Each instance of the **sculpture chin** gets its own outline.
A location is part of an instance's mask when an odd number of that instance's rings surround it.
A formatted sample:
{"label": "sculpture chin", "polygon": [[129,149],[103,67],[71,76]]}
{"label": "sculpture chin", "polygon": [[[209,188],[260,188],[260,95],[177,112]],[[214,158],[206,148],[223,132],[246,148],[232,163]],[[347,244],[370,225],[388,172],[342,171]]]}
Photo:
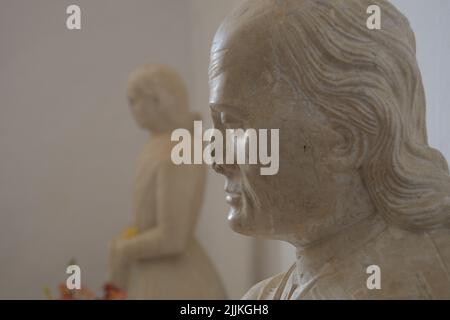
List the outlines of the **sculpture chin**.
{"label": "sculpture chin", "polygon": [[243,235],[250,236],[254,235],[253,234],[252,229],[248,220],[248,217],[243,206],[231,206],[231,207],[228,213],[228,222],[230,226],[230,227],[233,231]]}
{"label": "sculpture chin", "polygon": [[230,227],[233,231],[245,236],[258,237],[268,238],[270,237],[264,224],[260,225],[262,221],[259,219],[261,216],[261,212],[255,211],[253,207],[248,205],[248,200],[244,197],[243,197],[240,205],[231,206],[228,212],[228,217],[227,219]]}

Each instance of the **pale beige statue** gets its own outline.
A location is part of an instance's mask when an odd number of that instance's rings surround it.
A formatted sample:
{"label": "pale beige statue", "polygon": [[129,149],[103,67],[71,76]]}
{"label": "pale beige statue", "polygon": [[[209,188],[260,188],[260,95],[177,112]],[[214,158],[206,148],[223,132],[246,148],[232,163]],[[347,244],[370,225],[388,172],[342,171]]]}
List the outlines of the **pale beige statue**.
{"label": "pale beige statue", "polygon": [[129,79],[128,101],[137,124],[142,128],[150,132],[150,139],[144,147],[138,160],[137,174],[134,186],[134,208],[135,224],[128,234],[114,240],[111,245],[110,262],[110,281],[126,291],[129,299],[224,299],[225,295],[220,279],[208,257],[195,237],[194,233],[203,198],[205,182],[205,167],[201,165],[174,165],[171,160],[172,141],[171,134],[174,129],[180,128],[193,129],[193,120],[198,120],[198,116],[188,111],[188,96],[184,84],[178,74],[167,66],[147,65],[136,70]]}
{"label": "pale beige statue", "polygon": [[[210,71],[211,107],[216,128],[223,129],[230,127],[280,129],[280,168],[277,175],[261,176],[259,165],[213,165],[214,169],[226,177],[227,199],[231,206],[228,219],[234,230],[245,235],[286,241],[297,247],[297,259],[289,270],[257,284],[247,292],[244,299],[450,299],[450,178],[447,163],[441,153],[428,145],[425,118],[426,102],[415,51],[415,37],[406,18],[387,1],[373,0],[324,1],[320,0],[247,0],[225,20],[216,34],[212,47]],[[368,7],[375,4],[381,8],[381,30],[369,30],[366,24]]]}

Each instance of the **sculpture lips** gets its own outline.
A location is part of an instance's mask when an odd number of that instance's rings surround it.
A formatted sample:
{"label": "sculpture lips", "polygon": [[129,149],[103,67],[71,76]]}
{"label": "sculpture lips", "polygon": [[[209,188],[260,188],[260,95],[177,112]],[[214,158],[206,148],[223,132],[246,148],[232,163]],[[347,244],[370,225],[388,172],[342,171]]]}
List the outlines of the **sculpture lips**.
{"label": "sculpture lips", "polygon": [[234,207],[239,207],[241,204],[241,195],[239,194],[232,194],[228,193],[226,197],[226,200],[228,204]]}

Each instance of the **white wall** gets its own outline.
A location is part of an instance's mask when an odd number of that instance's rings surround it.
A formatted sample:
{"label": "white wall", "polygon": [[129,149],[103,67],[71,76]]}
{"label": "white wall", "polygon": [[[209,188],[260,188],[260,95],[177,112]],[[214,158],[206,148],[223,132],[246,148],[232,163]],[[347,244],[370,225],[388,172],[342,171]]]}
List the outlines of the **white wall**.
{"label": "white wall", "polygon": [[[148,0],[69,1],[51,0],[1,0],[0,5],[0,151],[0,298],[43,298],[42,288],[47,285],[56,290],[56,284],[65,279],[65,266],[72,257],[76,258],[82,269],[83,280],[93,289],[99,288],[105,279],[107,242],[131,221],[131,188],[137,154],[146,137],[145,133],[137,129],[130,115],[125,98],[126,81],[130,71],[144,62],[161,62],[171,64],[188,79],[190,58],[187,48],[189,42],[188,3],[184,1]],[[80,3],[82,10],[82,31],[67,31],[65,25],[67,4]]]}

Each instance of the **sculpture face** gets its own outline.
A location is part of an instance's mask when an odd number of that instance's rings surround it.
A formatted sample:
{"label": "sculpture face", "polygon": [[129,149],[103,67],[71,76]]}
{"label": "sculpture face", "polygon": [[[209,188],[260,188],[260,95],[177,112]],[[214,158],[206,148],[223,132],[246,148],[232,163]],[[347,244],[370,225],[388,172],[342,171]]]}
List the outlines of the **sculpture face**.
{"label": "sculpture face", "polygon": [[129,105],[136,121],[139,126],[156,134],[170,133],[176,128],[192,128],[193,122],[198,116],[189,112],[188,105],[188,95],[182,78],[173,70],[169,67],[164,65],[146,65],[134,71],[130,76],[128,90],[128,99]]}
{"label": "sculpture face", "polygon": [[376,211],[389,221],[404,228],[421,230],[449,226],[449,198],[450,182],[447,163],[440,153],[428,146],[425,122],[425,100],[420,73],[415,56],[415,40],[407,20],[387,0],[376,1],[385,13],[384,28],[376,32],[369,31],[365,23],[367,7],[372,3],[368,0],[328,1],[302,1],[248,0],[226,19],[217,33],[212,47],[210,73],[211,99],[215,121],[239,118],[228,125],[246,128],[280,129],[280,170],[276,176],[259,177],[258,168],[222,166],[216,167],[242,195],[229,197],[234,207],[230,215],[231,226],[238,232],[253,235],[263,235],[285,240],[306,243],[319,239]]}
{"label": "sculpture face", "polygon": [[133,84],[135,85],[131,85],[128,91],[128,103],[133,115],[136,122],[140,127],[146,129],[151,130],[156,127],[158,119],[158,115],[157,108],[158,101],[157,97],[155,93],[150,92],[150,89],[143,90],[138,84]]}
{"label": "sculpture face", "polygon": [[[294,242],[308,243],[334,231],[340,219],[346,219],[336,215],[335,208],[339,185],[339,174],[336,169],[335,149],[341,145],[340,135],[333,131],[327,118],[308,102],[296,95],[287,82],[282,83],[273,81],[273,66],[267,63],[268,59],[265,46],[254,33],[248,38],[239,31],[231,32],[224,27],[216,36],[212,50],[212,60],[210,78],[210,98],[212,117],[216,128],[223,130],[229,128],[280,129],[280,170],[275,176],[260,176],[260,165],[216,165],[215,169],[226,177],[226,185],[227,199],[231,206],[228,219],[232,228],[237,232],[248,235],[269,237]],[[234,45],[237,41],[241,45]]]}

